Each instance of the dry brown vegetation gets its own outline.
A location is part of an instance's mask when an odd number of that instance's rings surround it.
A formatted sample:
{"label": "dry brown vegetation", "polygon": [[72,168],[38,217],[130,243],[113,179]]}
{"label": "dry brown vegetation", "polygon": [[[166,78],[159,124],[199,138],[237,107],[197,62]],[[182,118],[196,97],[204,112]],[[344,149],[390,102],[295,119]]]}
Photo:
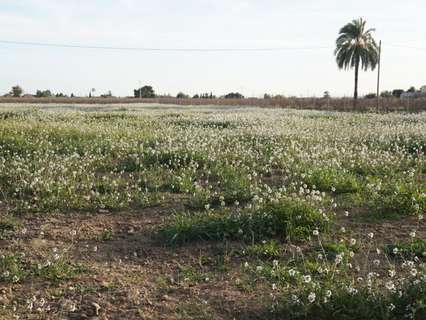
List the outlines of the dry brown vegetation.
{"label": "dry brown vegetation", "polygon": [[[62,104],[120,104],[137,103],[160,104],[187,105],[253,106],[264,107],[288,108],[301,109],[344,111],[360,111],[364,112],[377,110],[377,99],[359,99],[355,108],[351,98],[283,98],[261,99],[256,98],[240,99],[179,99],[171,97],[165,97],[149,99],[138,99],[129,97],[125,98],[84,98],[80,97],[68,98],[56,98],[58,97],[47,98],[23,97],[25,98],[1,97],[0,103],[28,103],[45,104],[49,103]],[[426,99],[408,99],[404,100],[397,98],[386,98],[380,100],[380,106],[379,111],[386,112],[419,112],[426,111]]]}

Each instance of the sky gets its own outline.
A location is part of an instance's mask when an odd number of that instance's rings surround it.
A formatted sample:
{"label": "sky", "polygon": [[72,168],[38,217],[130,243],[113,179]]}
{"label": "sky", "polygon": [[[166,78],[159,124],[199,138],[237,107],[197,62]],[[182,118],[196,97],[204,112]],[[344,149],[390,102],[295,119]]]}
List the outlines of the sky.
{"label": "sky", "polygon": [[[26,93],[33,93],[38,89],[46,89],[67,94],[86,95],[94,87],[97,95],[111,90],[114,95],[129,96],[140,85],[152,85],[157,93],[175,95],[181,91],[190,94],[212,92],[219,95],[237,91],[247,96],[261,96],[265,93],[293,96],[321,96],[326,90],[333,96],[350,96],[353,92],[353,71],[338,71],[333,52],[338,31],[345,24],[356,18],[363,17],[370,27],[376,28],[375,38],[383,41],[382,70],[382,90],[426,86],[426,24],[424,20],[426,1],[366,0],[348,1],[332,0],[150,0],[0,0],[0,40],[95,46],[173,48],[253,48],[285,47],[290,50],[267,52],[157,52],[43,47],[0,43],[0,94],[8,92],[13,85],[20,84]],[[376,72],[363,72],[360,76],[360,94],[376,91]]]}

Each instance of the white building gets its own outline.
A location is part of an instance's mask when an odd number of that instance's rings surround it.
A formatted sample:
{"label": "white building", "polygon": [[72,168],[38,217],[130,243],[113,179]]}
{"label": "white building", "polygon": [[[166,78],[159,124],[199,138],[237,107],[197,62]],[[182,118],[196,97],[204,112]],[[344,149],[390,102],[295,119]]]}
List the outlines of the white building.
{"label": "white building", "polygon": [[425,93],[426,93],[426,84],[424,87],[423,85],[420,89],[420,92]]}

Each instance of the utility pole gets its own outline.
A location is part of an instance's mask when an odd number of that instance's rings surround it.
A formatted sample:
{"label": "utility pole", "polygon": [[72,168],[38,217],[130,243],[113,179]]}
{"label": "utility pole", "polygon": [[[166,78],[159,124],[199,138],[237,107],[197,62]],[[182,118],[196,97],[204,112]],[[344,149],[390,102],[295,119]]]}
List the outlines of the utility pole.
{"label": "utility pole", "polygon": [[378,69],[377,86],[377,112],[379,112],[380,104],[380,81],[381,63],[381,50],[382,42],[380,39],[379,46],[378,64]]}

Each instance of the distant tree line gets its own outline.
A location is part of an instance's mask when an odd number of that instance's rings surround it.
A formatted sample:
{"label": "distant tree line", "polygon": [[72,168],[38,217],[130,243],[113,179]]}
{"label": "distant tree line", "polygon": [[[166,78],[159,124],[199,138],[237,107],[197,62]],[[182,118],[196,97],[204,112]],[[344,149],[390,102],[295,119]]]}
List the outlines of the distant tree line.
{"label": "distant tree line", "polygon": [[[24,94],[24,91],[22,87],[18,85],[11,87],[11,91],[3,95],[3,97],[16,97],[14,98],[23,97],[48,98],[56,97],[59,98],[74,98],[75,96],[73,92],[69,95],[60,92],[58,93],[54,93],[50,90],[49,89],[43,90],[38,89],[35,94]],[[99,97],[105,98],[109,98],[113,97],[112,93],[113,92],[109,91],[107,93],[99,95],[101,96]],[[92,96],[92,92],[94,92],[94,89],[91,89],[91,90],[88,97],[91,98]]]}
{"label": "distant tree line", "polygon": [[[72,93],[69,96],[63,93],[52,93],[52,91],[48,89],[44,90],[37,90],[35,94],[24,94],[24,90],[21,86],[17,85],[11,88],[11,91],[4,95],[4,97],[24,97],[47,98],[59,97],[60,98],[72,98],[76,96]],[[413,86],[406,90],[402,89],[395,89],[391,91],[387,90],[380,93],[380,98],[413,98],[426,96],[426,85],[420,89],[417,89]],[[190,95],[180,91],[175,97],[175,98],[180,99],[245,99],[244,95],[238,92],[232,92],[218,97],[211,92],[209,93],[196,94],[191,97]],[[157,95],[153,87],[149,85],[144,86],[136,89],[134,89],[134,98],[174,98],[172,95],[166,94]],[[265,93],[263,97],[264,100],[276,99],[297,98],[292,96],[288,97],[280,94],[276,95]],[[109,91],[98,96],[102,98],[112,98],[114,97],[111,91]],[[365,99],[372,99],[377,98],[376,93],[369,93],[364,96]],[[325,91],[323,94],[322,99],[332,99],[331,95],[329,91]],[[94,93],[95,89],[91,89],[88,96],[90,98],[95,97],[91,94]]]}
{"label": "distant tree line", "polygon": [[211,91],[210,93],[196,94],[191,98],[195,99],[216,99],[216,97]]}
{"label": "distant tree line", "polygon": [[[145,98],[168,97],[172,97],[169,95],[162,95],[160,96],[156,94],[152,86],[146,85],[140,88],[134,89],[134,98]],[[196,94],[192,96],[192,99],[217,99],[217,96],[211,92],[207,93]],[[244,99],[244,96],[240,93],[236,92],[232,92],[218,98],[223,99]],[[183,92],[179,92],[176,96],[177,99],[191,99],[190,95]]]}
{"label": "distant tree line", "polygon": [[[404,89],[395,89],[391,91],[385,91],[381,92],[380,97],[383,98],[402,98],[400,97],[404,94],[417,93],[421,91],[419,90],[418,90],[413,86],[411,87],[405,91]],[[366,95],[365,94],[364,98],[369,99],[373,99],[377,98],[377,94],[375,93],[370,93]]]}

